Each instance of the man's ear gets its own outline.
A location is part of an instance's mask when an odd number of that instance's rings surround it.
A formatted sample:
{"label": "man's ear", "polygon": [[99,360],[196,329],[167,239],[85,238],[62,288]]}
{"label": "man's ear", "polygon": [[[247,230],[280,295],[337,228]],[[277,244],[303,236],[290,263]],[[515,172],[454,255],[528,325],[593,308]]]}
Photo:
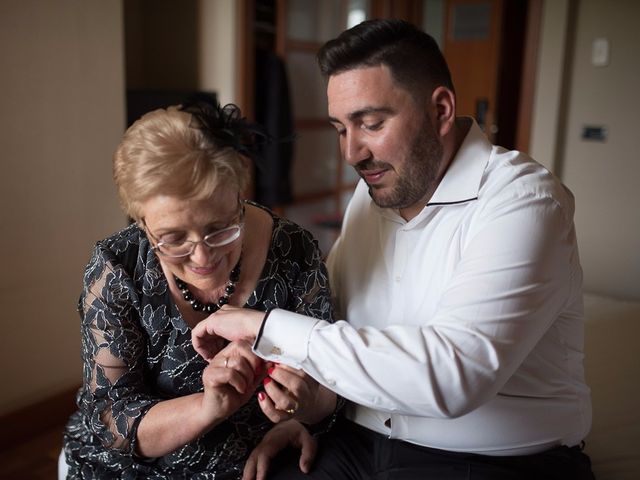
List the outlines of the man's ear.
{"label": "man's ear", "polygon": [[446,136],[451,130],[455,123],[456,111],[456,101],[454,93],[448,88],[440,85],[439,87],[435,88],[430,98],[432,110],[435,114],[435,121],[434,126],[441,137]]}

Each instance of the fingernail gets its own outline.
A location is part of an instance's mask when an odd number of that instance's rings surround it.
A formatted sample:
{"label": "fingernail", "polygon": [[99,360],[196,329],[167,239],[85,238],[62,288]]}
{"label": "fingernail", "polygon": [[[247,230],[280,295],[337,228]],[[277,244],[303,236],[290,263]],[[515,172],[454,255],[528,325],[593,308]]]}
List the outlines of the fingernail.
{"label": "fingernail", "polygon": [[258,400],[260,401],[264,401],[265,397],[265,396],[264,392],[259,392],[257,396],[258,396]]}
{"label": "fingernail", "polygon": [[265,377],[267,378],[263,379],[263,385],[267,386],[266,385],[272,380],[270,377]]}
{"label": "fingernail", "polygon": [[275,369],[275,367],[272,367],[267,370],[268,375],[271,375]]}

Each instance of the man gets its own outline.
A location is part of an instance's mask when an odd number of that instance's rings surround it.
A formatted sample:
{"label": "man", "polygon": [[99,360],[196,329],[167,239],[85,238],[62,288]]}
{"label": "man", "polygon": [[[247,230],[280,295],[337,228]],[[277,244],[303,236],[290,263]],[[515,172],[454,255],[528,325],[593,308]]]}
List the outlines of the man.
{"label": "man", "polygon": [[[234,309],[216,314],[194,330],[194,343],[201,352],[208,331],[233,339],[255,340],[254,351],[265,359],[299,368],[349,401],[343,416],[324,440],[311,478],[457,479],[592,478],[589,459],[579,447],[591,423],[590,394],[583,375],[582,277],[573,222],[573,197],[552,174],[524,154],[491,145],[473,120],[455,116],[455,92],[446,63],[433,39],[406,22],[394,20],[366,21],[327,43],[318,54],[320,67],[327,80],[329,119],[338,132],[342,154],[362,178],[347,209],[341,233],[327,260],[340,321],[330,324],[276,309],[265,315]],[[296,478],[295,467],[276,478]]]}

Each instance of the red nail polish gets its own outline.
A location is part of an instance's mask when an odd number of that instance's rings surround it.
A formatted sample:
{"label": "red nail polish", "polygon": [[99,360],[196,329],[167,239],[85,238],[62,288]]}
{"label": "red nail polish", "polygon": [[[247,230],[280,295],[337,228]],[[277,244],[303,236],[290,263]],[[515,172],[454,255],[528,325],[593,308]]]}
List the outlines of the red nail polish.
{"label": "red nail polish", "polygon": [[267,370],[268,375],[271,375],[275,369],[275,367],[272,367]]}
{"label": "red nail polish", "polygon": [[263,385],[267,386],[266,385],[272,380],[270,377],[266,377],[263,381]]}
{"label": "red nail polish", "polygon": [[265,394],[262,392],[260,392],[256,395],[258,396],[258,400],[260,401],[264,401],[265,397]]}

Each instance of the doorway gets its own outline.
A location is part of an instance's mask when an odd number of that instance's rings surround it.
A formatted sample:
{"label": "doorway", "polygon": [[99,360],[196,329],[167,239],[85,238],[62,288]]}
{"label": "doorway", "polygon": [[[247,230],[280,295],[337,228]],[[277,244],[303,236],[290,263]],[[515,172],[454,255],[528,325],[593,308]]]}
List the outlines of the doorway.
{"label": "doorway", "polygon": [[[541,0],[328,0],[321,2],[310,0],[246,0],[245,39],[255,39],[247,44],[244,72],[254,69],[256,39],[268,33],[272,50],[284,62],[289,80],[293,121],[296,139],[290,173],[291,202],[275,206],[277,211],[309,229],[319,241],[325,255],[336,238],[342,213],[358,180],[358,175],[341,160],[336,135],[327,120],[325,84],[318,71],[314,55],[325,41],[336,36],[343,30],[368,18],[400,18],[418,25],[436,38],[450,65],[458,99],[459,114],[475,116],[491,140],[507,148],[514,148],[528,144],[528,131],[533,84],[537,36],[531,32],[540,26],[530,18],[537,13],[539,20]],[[260,86],[247,79],[246,97],[253,106],[254,95],[261,95]],[[272,11],[267,25],[264,21],[264,9]]]}

